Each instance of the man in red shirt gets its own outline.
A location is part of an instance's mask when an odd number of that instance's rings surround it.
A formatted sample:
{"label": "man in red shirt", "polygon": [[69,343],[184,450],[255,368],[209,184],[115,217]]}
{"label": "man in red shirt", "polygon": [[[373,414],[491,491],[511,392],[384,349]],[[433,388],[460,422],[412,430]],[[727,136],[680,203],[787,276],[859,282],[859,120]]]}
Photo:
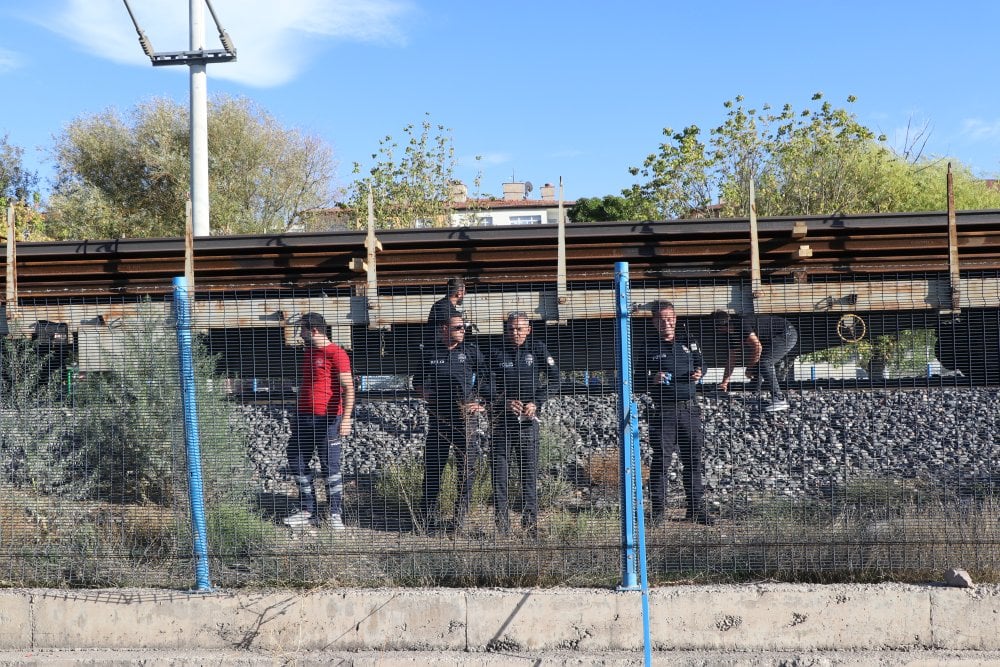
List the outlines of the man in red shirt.
{"label": "man in red shirt", "polygon": [[326,320],[319,313],[307,313],[300,319],[301,337],[305,343],[296,416],[288,449],[288,461],[299,491],[299,511],[283,519],[283,523],[292,527],[319,525],[320,521],[313,486],[313,478],[309,464],[314,452],[318,452],[328,500],[327,523],[334,530],[344,529],[341,513],[343,485],[341,470],[341,438],[350,434],[355,394],[349,358],[345,350],[328,339]]}

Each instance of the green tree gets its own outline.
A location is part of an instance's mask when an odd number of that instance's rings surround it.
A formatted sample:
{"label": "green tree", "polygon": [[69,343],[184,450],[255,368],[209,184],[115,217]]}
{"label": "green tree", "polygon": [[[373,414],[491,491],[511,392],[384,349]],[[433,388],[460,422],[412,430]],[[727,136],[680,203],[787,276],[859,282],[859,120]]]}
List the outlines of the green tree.
{"label": "green tree", "polygon": [[36,173],[25,168],[23,163],[24,149],[9,142],[9,135],[5,134],[0,139],[0,203],[5,207],[10,201],[35,202],[38,196],[37,187],[38,178]]}
{"label": "green tree", "polygon": [[655,206],[650,202],[637,196],[625,196],[607,195],[602,198],[596,197],[578,199],[575,204],[568,209],[567,214],[571,222],[586,222],[642,220],[649,220],[656,219],[657,213]]}
{"label": "green tree", "polygon": [[38,182],[38,174],[24,167],[24,149],[9,142],[8,134],[0,138],[0,210],[5,216],[8,205],[13,204],[15,211],[16,228],[22,240],[43,240],[47,238],[44,229],[44,219],[39,210],[41,195],[37,188]]}
{"label": "green tree", "polygon": [[[724,216],[746,216],[749,203],[749,182],[753,180],[758,215],[772,216],[944,209],[945,201],[944,173],[947,161],[922,157],[922,151],[905,150],[899,155],[887,145],[886,138],[860,123],[853,112],[833,105],[817,92],[807,107],[799,111],[786,103],[779,112],[764,104],[760,109],[746,106],[741,95],[724,103],[726,115],[722,124],[711,130],[706,141],[694,124],[677,133],[666,127],[667,140],[639,166],[629,172],[646,180],[626,192],[652,203],[661,218],[685,217],[709,204],[718,195]],[[1000,194],[975,178],[968,168],[955,161],[956,204],[960,208],[989,208],[1000,206]],[[915,141],[927,141],[922,130]],[[846,100],[849,105],[856,101],[853,95]]]}
{"label": "green tree", "polygon": [[[403,128],[404,139],[400,143],[389,134],[380,140],[378,151],[371,156],[374,163],[367,176],[358,177],[350,189],[348,207],[353,214],[351,223],[358,228],[366,228],[368,192],[373,191],[375,225],[382,228],[408,228],[416,226],[445,226],[449,224],[453,193],[456,182],[454,172],[456,163],[451,130],[443,125],[431,123],[430,114],[426,114],[420,126],[409,124]],[[362,174],[362,166],[355,161],[353,173]],[[477,176],[474,186],[478,190],[479,180]]]}
{"label": "green tree", "polygon": [[659,219],[690,216],[691,211],[704,209],[712,203],[711,161],[705,145],[699,138],[700,128],[692,125],[677,133],[667,126],[662,133],[668,140],[660,144],[658,153],[648,155],[641,167],[633,167],[629,170],[632,175],[640,175],[649,180],[622,193],[628,197],[645,201],[653,206]]}
{"label": "green tree", "polygon": [[[183,234],[189,185],[189,131],[188,108],[170,100],[156,99],[137,105],[124,117],[113,109],[72,121],[57,139],[53,154],[57,167],[57,182],[49,204],[49,230],[62,238],[175,236]],[[282,127],[276,119],[247,98],[218,97],[210,100],[208,114],[210,199],[210,222],[213,234],[282,232],[295,222],[302,211],[328,206],[334,200],[332,187],[335,165],[330,147],[316,137]]]}

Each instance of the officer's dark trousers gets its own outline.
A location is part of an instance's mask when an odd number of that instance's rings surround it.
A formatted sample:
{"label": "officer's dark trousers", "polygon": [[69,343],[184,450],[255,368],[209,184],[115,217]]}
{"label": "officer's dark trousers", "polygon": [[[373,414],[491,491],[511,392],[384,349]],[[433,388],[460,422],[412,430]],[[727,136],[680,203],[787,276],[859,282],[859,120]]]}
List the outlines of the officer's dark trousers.
{"label": "officer's dark trousers", "polygon": [[448,460],[450,449],[454,448],[458,478],[457,482],[458,496],[455,511],[456,518],[460,521],[465,517],[471,504],[476,458],[471,436],[471,419],[458,416],[452,419],[431,414],[429,420],[428,434],[426,438],[422,509],[424,517],[431,519],[437,516],[442,476]]}
{"label": "officer's dark trousers", "polygon": [[652,458],[650,473],[650,494],[652,505],[651,510],[653,517],[662,517],[666,508],[668,471],[673,453],[677,452],[683,468],[682,481],[686,497],[688,517],[699,511],[703,508],[702,453],[704,438],[700,409],[694,400],[675,403],[666,403],[649,413],[649,433]]}
{"label": "officer's dark trousers", "polygon": [[515,415],[508,413],[497,419],[492,432],[491,463],[494,501],[497,523],[502,530],[508,527],[508,488],[510,463],[512,456],[518,456],[520,464],[520,482],[522,502],[522,526],[532,526],[537,523],[538,505],[537,485],[539,449],[539,422],[535,419],[525,419],[519,422]]}

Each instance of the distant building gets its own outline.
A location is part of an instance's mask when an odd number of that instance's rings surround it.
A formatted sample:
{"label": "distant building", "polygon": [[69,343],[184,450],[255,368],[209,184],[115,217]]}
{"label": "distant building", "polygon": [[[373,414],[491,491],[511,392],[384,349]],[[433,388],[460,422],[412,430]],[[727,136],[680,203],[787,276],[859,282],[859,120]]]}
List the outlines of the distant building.
{"label": "distant building", "polygon": [[[551,224],[558,224],[558,203],[555,186],[547,183],[539,189],[539,199],[529,199],[528,196],[532,190],[531,184],[526,182],[511,182],[503,184],[503,199],[489,197],[469,199],[467,186],[459,181],[452,184],[449,220],[445,221],[443,215],[431,222],[424,220],[415,221],[412,227],[446,226],[497,226]],[[365,228],[364,221],[356,225],[357,212],[342,204],[338,204],[333,207],[303,211],[287,231],[334,231]],[[564,210],[575,204],[575,200],[563,201]]]}
{"label": "distant building", "polygon": [[[528,199],[532,189],[529,182],[509,182],[503,184],[503,199],[487,198],[469,199],[466,185],[457,181],[453,186],[451,222],[452,226],[471,226],[475,225],[494,226],[558,224],[558,203],[555,186],[548,182],[539,189],[539,199]],[[575,200],[563,201],[564,210],[575,204]]]}

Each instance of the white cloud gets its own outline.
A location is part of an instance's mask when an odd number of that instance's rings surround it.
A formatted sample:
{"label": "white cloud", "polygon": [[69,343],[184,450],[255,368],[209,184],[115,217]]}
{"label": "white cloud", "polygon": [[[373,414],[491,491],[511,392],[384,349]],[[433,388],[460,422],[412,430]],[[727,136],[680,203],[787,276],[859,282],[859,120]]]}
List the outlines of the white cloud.
{"label": "white cloud", "polygon": [[962,120],[961,136],[975,141],[990,140],[994,140],[1000,138],[1000,120],[985,120],[976,118]]}
{"label": "white cloud", "polygon": [[[262,87],[278,86],[295,79],[323,41],[359,41],[383,44],[405,44],[405,36],[399,24],[413,10],[410,0],[216,0],[212,3],[220,20],[239,52],[237,61],[212,67],[211,77]],[[34,18],[36,22],[76,43],[85,51],[116,62],[148,66],[149,62],[141,51],[134,28],[120,0],[58,0],[55,7]],[[158,52],[185,51],[189,46],[188,3],[175,0],[132,0],[131,5],[139,23]],[[214,23],[206,6],[205,15],[206,49],[221,48]]]}
{"label": "white cloud", "polygon": [[8,72],[18,68],[21,64],[21,58],[14,52],[0,48],[0,73]]}

